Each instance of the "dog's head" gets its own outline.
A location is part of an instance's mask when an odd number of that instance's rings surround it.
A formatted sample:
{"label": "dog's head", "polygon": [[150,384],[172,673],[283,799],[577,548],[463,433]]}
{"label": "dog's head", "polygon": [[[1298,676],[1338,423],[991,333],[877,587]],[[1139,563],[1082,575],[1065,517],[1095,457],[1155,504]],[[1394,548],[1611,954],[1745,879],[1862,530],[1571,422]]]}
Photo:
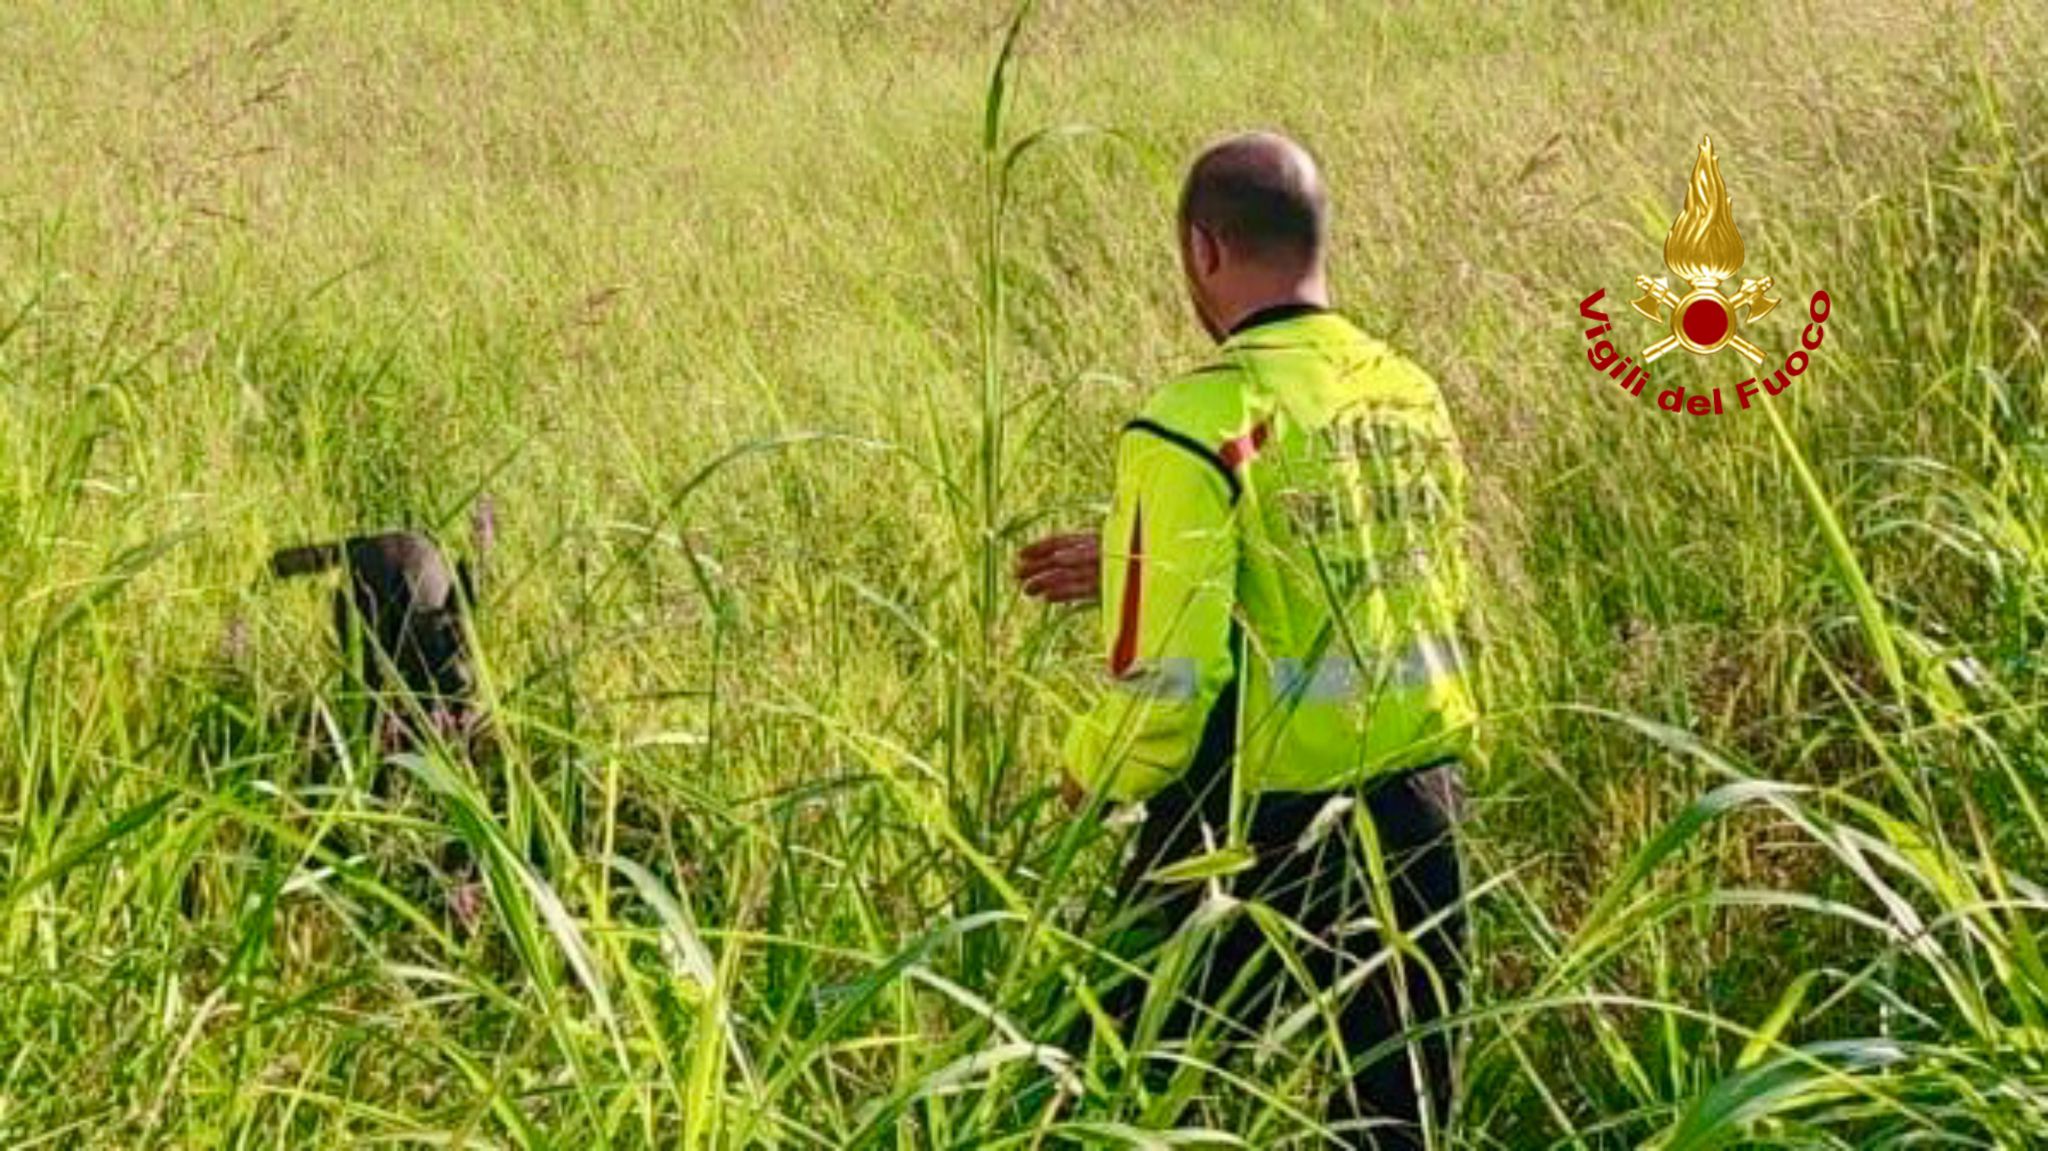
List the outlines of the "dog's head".
{"label": "dog's head", "polygon": [[416,709],[433,735],[448,739],[466,738],[477,719],[476,691],[478,686],[467,626],[471,584],[466,564],[458,564],[456,581],[437,580],[431,589],[410,588],[415,594],[425,589],[429,594],[409,596],[397,627],[377,628],[394,671],[411,698],[400,711]]}
{"label": "dog's head", "polygon": [[415,611],[410,626],[402,635],[400,646],[406,650],[400,661],[400,670],[407,687],[419,695],[438,702],[459,703],[466,707],[476,687],[470,658],[462,611],[457,605]]}
{"label": "dog's head", "polygon": [[415,608],[392,641],[391,666],[409,699],[390,701],[384,710],[382,737],[388,751],[415,747],[420,738],[436,738],[453,742],[467,740],[478,724],[480,712],[476,699],[477,684],[461,607],[453,600],[445,607]]}

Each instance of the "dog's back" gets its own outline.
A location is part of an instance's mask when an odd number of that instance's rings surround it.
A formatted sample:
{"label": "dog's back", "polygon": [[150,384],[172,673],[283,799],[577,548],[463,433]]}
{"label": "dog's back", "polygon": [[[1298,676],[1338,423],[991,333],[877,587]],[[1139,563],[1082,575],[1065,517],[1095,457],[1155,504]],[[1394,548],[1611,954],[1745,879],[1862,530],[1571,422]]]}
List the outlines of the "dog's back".
{"label": "dog's back", "polygon": [[416,532],[391,532],[279,549],[269,560],[273,576],[287,578],[320,573],[347,562],[351,582],[374,590],[381,603],[415,605],[426,610],[456,607],[450,602],[457,585],[439,548],[428,537]]}
{"label": "dog's back", "polygon": [[[474,685],[462,622],[469,596],[465,569],[451,570],[439,548],[424,535],[412,532],[393,532],[281,549],[270,558],[271,573],[283,579],[345,567],[347,588],[334,594],[334,616],[338,639],[346,649],[358,623],[364,635],[362,673],[364,685],[374,693],[383,692],[388,667],[435,727],[450,735],[465,731],[472,721]],[[385,712],[381,715],[397,720],[403,735],[394,742],[410,742],[411,724],[403,709]]]}

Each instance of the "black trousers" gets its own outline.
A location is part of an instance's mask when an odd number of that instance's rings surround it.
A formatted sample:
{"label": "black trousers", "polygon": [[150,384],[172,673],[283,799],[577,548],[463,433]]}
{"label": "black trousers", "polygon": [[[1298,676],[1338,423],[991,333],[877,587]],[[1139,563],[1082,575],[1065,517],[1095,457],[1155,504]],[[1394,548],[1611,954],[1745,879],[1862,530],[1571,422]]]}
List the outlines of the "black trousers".
{"label": "black trousers", "polygon": [[[1298,1034],[1306,1038],[1327,1035],[1332,1013],[1351,1067],[1327,1098],[1324,1121],[1352,1148],[1420,1148],[1425,1108],[1438,1132],[1447,1123],[1454,1091],[1454,1037],[1437,1022],[1463,1005],[1465,931],[1462,870],[1454,835],[1464,796],[1458,765],[1446,762],[1377,779],[1350,793],[1268,793],[1255,797],[1247,837],[1257,861],[1225,882],[1233,895],[1269,907],[1298,926],[1289,943],[1314,988],[1343,992]],[[1287,969],[1253,916],[1238,911],[1177,980],[1125,983],[1106,1005],[1126,1022],[1136,1020],[1148,994],[1176,996],[1164,1010],[1160,1040],[1184,1039],[1198,1033],[1227,1042],[1253,1039],[1310,1002],[1297,973]],[[1220,840],[1227,816],[1228,794],[1213,778],[1201,793],[1182,785],[1150,800],[1135,854],[1120,883],[1121,920],[1140,936],[1167,937],[1186,928],[1208,893],[1206,882],[1160,884],[1146,877],[1157,868],[1208,851],[1203,824]],[[1420,953],[1388,954],[1376,924],[1387,911]],[[1375,838],[1386,886],[1377,892],[1368,859]],[[1362,805],[1373,833],[1367,836],[1353,821]],[[1406,1032],[1408,1043],[1389,1043]]]}

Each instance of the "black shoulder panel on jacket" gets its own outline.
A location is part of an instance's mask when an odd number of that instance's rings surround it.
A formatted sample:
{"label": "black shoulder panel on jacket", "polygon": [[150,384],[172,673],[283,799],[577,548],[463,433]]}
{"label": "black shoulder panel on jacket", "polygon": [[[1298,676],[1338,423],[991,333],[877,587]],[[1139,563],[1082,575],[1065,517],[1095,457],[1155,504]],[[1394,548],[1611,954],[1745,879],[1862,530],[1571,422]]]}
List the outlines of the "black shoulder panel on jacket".
{"label": "black shoulder panel on jacket", "polygon": [[1137,418],[1126,423],[1123,430],[1127,432],[1140,432],[1153,436],[1191,453],[1213,467],[1224,480],[1230,494],[1230,501],[1234,506],[1241,494],[1241,483],[1238,477],[1217,452],[1192,437],[1146,418]]}

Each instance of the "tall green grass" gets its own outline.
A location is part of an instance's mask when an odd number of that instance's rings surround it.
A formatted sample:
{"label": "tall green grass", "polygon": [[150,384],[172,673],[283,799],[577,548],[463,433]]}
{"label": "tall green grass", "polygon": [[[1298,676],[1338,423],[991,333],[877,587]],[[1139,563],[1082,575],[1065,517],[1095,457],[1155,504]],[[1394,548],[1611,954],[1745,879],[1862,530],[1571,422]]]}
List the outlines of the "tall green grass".
{"label": "tall green grass", "polygon": [[[1470,837],[1478,960],[1459,1120],[1442,1146],[2030,1146],[2044,1115],[2042,706],[2048,699],[2048,401],[2040,18],[2020,5],[1965,11],[1503,6],[1476,13],[1064,3],[1036,11],[522,10],[424,4],[401,11],[27,7],[1,33],[0,267],[0,1144],[34,1146],[1316,1146],[1332,1056],[1313,1019],[1292,1020],[1252,1059],[1127,1031],[1070,1049],[1117,980],[1177,975],[1125,969],[1101,938],[1117,838],[1052,799],[1054,740],[1092,670],[1092,621],[1023,604],[1001,576],[1016,542],[1096,514],[1111,430],[1152,381],[1201,355],[1176,286],[1167,216],[1179,164],[1204,136],[1255,121],[1296,130],[1320,151],[1337,189],[1342,302],[1442,376],[1474,459],[1487,734]],[[1617,394],[1580,367],[1574,301],[1651,267],[1700,129],[1715,132],[1754,268],[1837,301],[1818,366],[1764,411],[1684,422]],[[486,496],[499,518],[477,629],[504,746],[487,764],[437,750],[381,765],[352,721],[355,689],[321,634],[320,589],[262,583],[265,549],[305,537],[412,521],[465,548],[464,520]],[[1584,66],[1588,29],[1633,47]],[[484,892],[474,929],[451,906],[468,880]],[[1671,380],[1728,387],[1712,364],[1673,367]],[[444,874],[453,842],[476,870]]]}

